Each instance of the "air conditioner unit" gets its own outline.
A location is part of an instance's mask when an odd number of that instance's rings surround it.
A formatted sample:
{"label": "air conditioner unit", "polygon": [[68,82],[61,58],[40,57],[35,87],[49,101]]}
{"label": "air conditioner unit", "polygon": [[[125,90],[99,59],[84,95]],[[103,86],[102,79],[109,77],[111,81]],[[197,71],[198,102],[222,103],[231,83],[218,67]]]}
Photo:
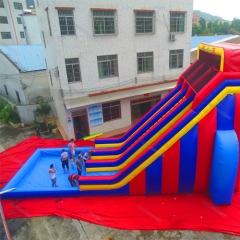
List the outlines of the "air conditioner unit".
{"label": "air conditioner unit", "polygon": [[174,41],[172,42],[176,41],[176,34],[170,33],[170,41]]}

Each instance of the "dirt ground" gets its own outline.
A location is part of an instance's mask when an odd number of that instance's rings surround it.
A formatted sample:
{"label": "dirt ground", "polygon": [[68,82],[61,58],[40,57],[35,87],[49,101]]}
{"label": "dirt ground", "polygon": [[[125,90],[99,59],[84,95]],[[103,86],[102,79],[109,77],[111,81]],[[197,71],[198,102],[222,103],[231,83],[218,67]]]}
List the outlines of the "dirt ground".
{"label": "dirt ground", "polygon": [[[77,239],[86,240],[104,240],[106,236],[111,236],[113,240],[163,240],[167,239],[172,240],[236,240],[240,238],[232,235],[217,233],[190,231],[126,231],[113,229],[92,224],[82,221],[57,217],[40,217],[36,218],[8,220],[7,223],[13,240],[73,240]],[[0,146],[6,149],[31,136],[35,135],[35,131],[29,127],[14,129],[12,127],[0,124]],[[45,138],[58,139],[62,137],[58,131],[53,131],[56,133],[48,134],[43,134],[41,137]],[[0,222],[0,240],[7,240],[4,230],[2,222]]]}

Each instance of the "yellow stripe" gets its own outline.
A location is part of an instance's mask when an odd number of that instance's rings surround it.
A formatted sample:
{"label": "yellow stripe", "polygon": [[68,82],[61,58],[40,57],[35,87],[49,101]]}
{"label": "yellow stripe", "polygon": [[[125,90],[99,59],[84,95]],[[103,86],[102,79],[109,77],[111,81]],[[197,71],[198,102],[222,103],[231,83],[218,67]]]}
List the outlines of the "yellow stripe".
{"label": "yellow stripe", "polygon": [[[132,135],[130,135],[128,139],[120,143],[109,143],[103,144],[105,143],[99,144],[95,144],[95,148],[117,148],[123,145],[131,136],[135,134],[136,130]],[[171,99],[170,99],[154,114],[144,123],[144,125],[149,121],[170,102],[181,90],[181,89],[176,93],[175,94]],[[102,159],[100,158],[95,158],[97,156],[94,156],[94,158],[90,157],[92,158],[90,159]],[[115,158],[117,158],[116,155]],[[119,156],[118,154],[117,156]]]}
{"label": "yellow stripe", "polygon": [[102,144],[95,144],[95,148],[117,148],[124,144],[125,142],[126,141],[119,143],[114,143],[110,144],[112,143]]}
{"label": "yellow stripe", "polygon": [[145,143],[133,154],[123,163],[121,165],[114,167],[102,167],[90,168],[86,168],[86,171],[89,172],[109,171],[114,171],[122,169],[124,167],[130,162],[137,156],[142,152],[155,141],[165,132],[176,122],[191,108],[192,104],[192,101],[188,106],[184,108],[181,112],[170,121],[160,130],[151,138]]}
{"label": "yellow stripe", "polygon": [[172,138],[164,145],[150,157],[139,166],[132,172],[118,183],[110,185],[82,185],[80,186],[80,190],[107,190],[116,189],[121,187],[125,185],[130,181],[153,162],[166,151],[174,144],[183,136],[189,131],[201,120],[220,102],[225,98],[227,94],[240,94],[240,87],[226,87],[223,91],[216,96],[202,111],[191,121],[181,130]]}
{"label": "yellow stripe", "polygon": [[90,139],[95,138],[102,135],[104,133],[100,133],[96,134],[84,137],[83,139],[85,140],[89,140]]}

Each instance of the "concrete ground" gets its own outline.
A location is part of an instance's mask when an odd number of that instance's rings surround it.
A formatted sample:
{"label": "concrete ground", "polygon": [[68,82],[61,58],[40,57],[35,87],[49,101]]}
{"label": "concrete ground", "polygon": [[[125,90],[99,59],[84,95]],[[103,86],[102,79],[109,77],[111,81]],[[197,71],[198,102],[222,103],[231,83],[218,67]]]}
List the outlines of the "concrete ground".
{"label": "concrete ground", "polygon": [[[167,239],[172,240],[236,240],[240,238],[232,235],[217,233],[190,231],[130,231],[118,230],[97,225],[91,224],[87,222],[57,217],[39,217],[37,218],[8,220],[7,223],[13,240],[73,240],[77,239],[86,240],[104,240],[108,235],[114,240],[158,240],[156,239],[163,240]],[[35,135],[35,131],[29,127],[14,129],[12,127],[0,124],[0,151],[6,149],[31,136]],[[40,137],[47,138],[58,139],[62,137],[57,130],[54,134],[45,134]],[[0,222],[0,240],[7,240],[4,230],[2,222]]]}

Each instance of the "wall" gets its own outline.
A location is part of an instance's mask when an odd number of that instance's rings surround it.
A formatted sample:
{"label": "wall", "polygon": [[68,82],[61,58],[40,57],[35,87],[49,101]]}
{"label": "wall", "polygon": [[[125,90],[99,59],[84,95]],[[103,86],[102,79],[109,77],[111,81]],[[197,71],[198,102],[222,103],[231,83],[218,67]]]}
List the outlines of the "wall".
{"label": "wall", "polygon": [[41,44],[41,39],[39,27],[37,17],[36,15],[26,14],[21,16],[22,18],[22,22],[25,27],[25,35],[27,44]]}
{"label": "wall", "polygon": [[42,96],[45,101],[50,101],[52,100],[49,87],[48,80],[47,71],[45,70],[41,71],[37,71],[24,73],[19,74],[21,75],[21,81],[23,85],[25,94],[28,101],[28,104],[35,104],[37,100],[37,97]]}
{"label": "wall", "polygon": [[[44,100],[48,101],[52,101],[52,99],[49,88],[47,72],[45,70],[43,71],[28,72],[24,73],[19,73],[18,68],[12,63],[2,54],[0,52],[0,80],[1,78],[0,85],[0,94],[6,97],[15,104],[19,104],[17,98],[16,91],[18,91],[20,96],[21,103],[22,105],[31,104],[36,104],[38,96],[42,96]],[[7,97],[5,90],[4,85],[6,85],[9,94]]]}
{"label": "wall", "polygon": [[[22,106],[20,105],[16,106],[18,110],[19,115],[22,123],[29,125],[34,121],[34,117],[33,112],[36,108],[38,106],[34,104],[35,105],[28,105]],[[55,117],[56,115],[56,111],[55,106],[53,102],[48,103],[51,105],[52,109],[50,112],[50,113],[47,118]],[[40,117],[39,119],[41,119]]]}
{"label": "wall", "polygon": [[[21,102],[23,104],[27,104],[27,99],[26,101],[25,95],[21,82],[21,76],[20,76],[18,68],[12,63],[0,52],[0,94],[7,98],[11,101],[16,104],[18,103],[16,92],[17,91],[18,91],[20,96]],[[8,92],[8,97],[6,94],[5,90],[4,85],[6,85]]]}
{"label": "wall", "polygon": [[[4,4],[4,8],[0,8],[0,16],[7,16],[8,22],[8,24],[0,24],[0,31],[3,32],[11,32],[12,39],[2,39],[1,35],[0,38],[0,45],[11,45],[26,44],[26,39],[20,37],[20,32],[23,31],[24,31],[23,26],[22,24],[18,24],[17,21],[17,16],[18,18],[21,13],[22,15],[22,10],[19,10],[15,9],[13,3],[14,1],[7,0],[3,0]],[[26,9],[26,1],[24,0],[18,0],[15,2],[22,3],[23,7],[23,9]]]}
{"label": "wall", "polygon": [[[159,2],[152,0],[147,2],[143,0],[124,1],[120,0],[102,3],[98,1],[81,1],[81,5],[74,2],[62,1],[57,5],[54,1],[39,1],[40,7],[36,10],[42,22],[41,30],[44,31],[46,46],[46,57],[49,67],[53,65],[59,67],[60,80],[60,84],[65,94],[63,99],[68,99],[82,96],[81,91],[85,90],[95,91],[102,88],[108,88],[112,85],[128,81],[137,77],[146,83],[153,80],[158,81],[173,79],[179,76],[189,65],[191,28],[192,24],[192,0],[172,2],[167,0]],[[92,28],[92,17],[90,9],[92,7],[117,8],[119,34],[112,36],[94,36]],[[156,12],[156,33],[147,35],[135,35],[135,22],[133,9],[154,9]],[[104,79],[98,79],[97,56],[109,54],[118,54],[118,59],[119,77]],[[64,6],[75,7],[74,14],[76,33],[74,36],[61,36],[60,31],[56,6]],[[173,42],[169,41],[169,10],[183,10],[187,11],[187,32],[177,34],[177,41]],[[147,51],[154,51],[154,73],[137,74],[137,66],[136,53]],[[79,58],[82,78],[82,83],[68,83],[67,78],[64,58]],[[184,49],[184,67],[180,69],[175,69],[169,70],[169,51],[175,49]],[[52,36],[49,35],[49,29],[46,14],[43,10],[47,5],[51,24]],[[57,62],[51,64],[50,55],[53,50]],[[52,46],[50,42],[55,42],[54,50],[50,49]]]}
{"label": "wall", "polygon": [[[44,33],[41,37],[48,70],[51,73],[52,79],[48,76],[50,88],[55,104],[59,121],[67,135],[71,137],[73,133],[72,127],[67,123],[67,119],[71,111],[65,109],[64,100],[88,95],[89,92],[95,92],[115,88],[123,87],[126,85],[138,85],[160,81],[175,79],[189,66],[190,60],[190,47],[191,37],[193,0],[185,0],[173,1],[165,0],[161,1],[151,0],[147,1],[143,0],[126,0],[106,1],[103,2],[95,0],[70,1],[64,0],[57,2],[49,0],[36,1],[36,8],[40,31]],[[92,14],[89,8],[117,8],[118,34],[111,36],[94,36],[92,28]],[[156,29],[155,34],[143,35],[135,35],[135,26],[134,9],[146,9],[155,10],[155,21]],[[118,62],[119,76],[114,78],[99,79],[98,75],[97,60],[97,56],[112,54],[117,54],[118,58]],[[61,36],[58,17],[57,7],[75,7],[74,16],[76,35],[72,36]],[[177,34],[175,42],[169,42],[169,26],[170,10],[187,11],[187,17],[186,32]],[[137,74],[137,52],[154,51],[154,72],[141,74]],[[82,82],[68,83],[66,74],[65,61],[66,58],[79,58],[81,71]],[[174,50],[177,49],[184,49],[184,57],[183,68],[177,69],[169,69],[169,50]],[[115,120],[103,127],[105,129],[119,128],[127,125],[131,121],[127,120],[120,121]],[[130,114],[130,106],[123,102],[123,109]],[[46,6],[48,10],[52,35],[51,37],[47,18]]]}

